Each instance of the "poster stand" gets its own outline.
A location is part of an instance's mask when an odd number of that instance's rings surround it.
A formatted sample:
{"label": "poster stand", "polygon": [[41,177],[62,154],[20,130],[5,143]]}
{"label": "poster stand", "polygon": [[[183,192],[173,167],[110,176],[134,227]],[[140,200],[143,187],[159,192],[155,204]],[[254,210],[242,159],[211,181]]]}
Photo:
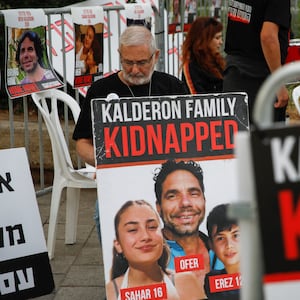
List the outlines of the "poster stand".
{"label": "poster stand", "polygon": [[[259,216],[264,213],[261,211],[262,202],[269,203],[273,201],[269,207],[276,208],[277,200],[269,197],[262,199],[258,197],[259,193],[259,188],[257,182],[255,182],[258,172],[254,170],[255,153],[253,153],[253,132],[257,129],[267,135],[271,131],[274,137],[278,132],[279,138],[284,139],[287,133],[291,131],[293,134],[292,126],[282,126],[282,124],[273,124],[272,119],[272,111],[273,103],[278,88],[290,81],[295,80],[300,73],[300,63],[296,62],[284,66],[273,74],[265,81],[258,94],[256,100],[253,118],[257,128],[252,128],[250,134],[246,132],[237,133],[236,146],[236,150],[239,179],[239,199],[240,203],[235,204],[230,213],[239,219],[241,231],[241,245],[242,249],[241,266],[241,272],[243,276],[242,300],[259,299],[281,299],[284,294],[289,295],[290,299],[297,299],[298,296],[296,292],[297,288],[299,289],[299,271],[299,257],[293,261],[294,269],[289,269],[291,261],[285,260],[286,256],[278,254],[272,247],[263,247],[263,242],[265,238],[259,225]],[[279,265],[278,261],[273,261],[276,271],[270,270],[270,264],[266,264],[267,251],[272,250],[283,262]],[[264,184],[265,190],[270,190],[278,188],[278,195],[282,186],[270,185]],[[265,227],[266,223],[273,222],[272,227],[277,225],[274,223],[279,223],[279,218],[275,218],[267,221],[262,225]],[[269,287],[266,278],[270,278],[270,276],[277,277]],[[280,240],[283,250],[284,248],[284,242]],[[294,188],[293,192],[299,192],[299,190]],[[277,235],[284,235],[284,229],[283,231]],[[296,196],[294,202],[297,208],[296,200]],[[290,157],[291,161],[296,157]],[[295,128],[294,132],[300,129]],[[284,270],[279,272],[280,268]],[[265,155],[262,159],[266,159]]]}

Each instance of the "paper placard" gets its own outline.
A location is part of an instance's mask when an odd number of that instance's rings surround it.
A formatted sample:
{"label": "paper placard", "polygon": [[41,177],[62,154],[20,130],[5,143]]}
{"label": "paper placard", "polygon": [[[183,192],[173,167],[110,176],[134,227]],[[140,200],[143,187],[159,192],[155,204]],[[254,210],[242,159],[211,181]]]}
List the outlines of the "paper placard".
{"label": "paper placard", "polygon": [[[63,86],[61,81],[56,74],[50,63],[48,56],[48,50],[46,38],[46,27],[44,10],[39,9],[35,10],[29,9],[27,10],[10,10],[4,13],[5,18],[6,42],[6,74],[5,72],[6,89],[10,98],[16,98],[28,95],[32,93]],[[15,19],[15,23],[11,22]]]}
{"label": "paper placard", "polygon": [[150,3],[146,4],[141,4],[134,3],[130,4],[124,4],[125,8],[126,22],[127,26],[134,25],[141,25],[146,26],[150,31],[151,29],[151,17],[153,13],[152,8]]}
{"label": "paper placard", "polygon": [[94,25],[100,23],[104,23],[103,7],[99,6],[93,6],[91,7],[71,7],[71,13],[73,22],[78,24],[87,25]]}
{"label": "paper placard", "polygon": [[99,6],[97,7],[72,7],[71,9],[74,26],[75,55],[74,56],[75,60],[74,77],[74,87],[77,88],[89,86],[94,82],[103,77],[103,41],[104,25],[103,8]]}
{"label": "paper placard", "polygon": [[1,12],[3,13],[5,20],[6,26],[10,27],[19,28],[32,28],[40,26],[45,26],[47,25],[47,21],[46,16],[43,9],[9,9],[7,10],[2,10]]}

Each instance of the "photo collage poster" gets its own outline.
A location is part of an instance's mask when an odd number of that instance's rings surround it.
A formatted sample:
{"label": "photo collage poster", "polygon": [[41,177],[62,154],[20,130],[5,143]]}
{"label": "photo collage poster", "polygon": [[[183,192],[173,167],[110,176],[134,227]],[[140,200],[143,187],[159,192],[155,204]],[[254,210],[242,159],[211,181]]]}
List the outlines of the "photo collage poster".
{"label": "photo collage poster", "polygon": [[192,22],[196,19],[197,15],[197,1],[195,0],[171,0],[167,1],[168,5],[169,6],[167,10],[168,12],[168,33],[171,34],[178,32],[187,32],[189,29]]}
{"label": "photo collage poster", "polygon": [[[243,92],[233,94],[213,94],[188,96],[131,98],[116,99],[109,101],[102,99],[95,99],[92,103],[92,114],[97,175],[98,195],[101,229],[101,238],[107,295],[108,300],[117,299],[108,291],[111,280],[112,263],[116,256],[113,252],[115,240],[114,218],[123,204],[129,200],[146,200],[155,210],[156,206],[156,198],[154,190],[154,175],[167,160],[186,161],[191,160],[201,165],[204,179],[206,215],[199,227],[200,231],[206,234],[206,217],[216,205],[237,201],[236,171],[236,160],[233,153],[234,149],[234,134],[238,131],[249,130],[247,97]],[[171,293],[167,286],[140,286],[127,290],[126,285],[121,288],[122,295],[120,299],[139,299],[135,296],[149,293],[153,298],[144,299],[165,299],[166,295]],[[227,292],[228,289],[238,293],[240,286],[240,274],[238,273],[231,277],[227,273],[211,277],[213,293]],[[175,274],[192,272],[203,274],[203,258],[195,254],[181,257],[182,263],[185,259],[187,263],[175,268]],[[218,283],[223,280],[232,280],[234,285],[229,287],[222,286]]]}
{"label": "photo collage poster", "polygon": [[56,74],[50,63],[47,52],[46,33],[46,17],[43,9],[14,9],[3,11],[6,27],[6,39],[7,43],[6,62],[6,88],[10,98],[15,98],[28,95],[32,93],[63,86],[61,81]]}
{"label": "photo collage poster", "polygon": [[92,7],[71,7],[72,18],[74,25],[75,62],[74,79],[74,88],[89,86],[94,82],[103,77],[103,39],[104,23],[103,8],[100,6],[96,6]]}

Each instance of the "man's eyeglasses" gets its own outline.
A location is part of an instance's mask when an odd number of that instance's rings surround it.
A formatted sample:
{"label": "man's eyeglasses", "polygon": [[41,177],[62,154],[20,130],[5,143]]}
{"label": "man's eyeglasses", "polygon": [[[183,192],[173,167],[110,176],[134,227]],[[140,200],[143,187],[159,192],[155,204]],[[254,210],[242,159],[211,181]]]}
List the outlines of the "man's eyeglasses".
{"label": "man's eyeglasses", "polygon": [[154,52],[148,59],[140,60],[136,61],[123,59],[121,56],[121,64],[126,66],[129,67],[134,67],[132,66],[137,65],[139,67],[143,67],[151,63],[152,59],[154,55]]}

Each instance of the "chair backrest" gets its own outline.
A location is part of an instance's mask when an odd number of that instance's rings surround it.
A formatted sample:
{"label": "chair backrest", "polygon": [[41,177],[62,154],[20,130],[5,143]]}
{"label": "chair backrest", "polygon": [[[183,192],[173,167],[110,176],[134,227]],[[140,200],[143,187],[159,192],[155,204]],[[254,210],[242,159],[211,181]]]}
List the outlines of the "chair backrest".
{"label": "chair backrest", "polygon": [[60,90],[54,89],[42,92],[36,93],[31,95],[34,102],[40,112],[42,116],[48,131],[52,147],[53,160],[54,168],[54,172],[64,172],[65,175],[69,174],[70,169],[74,169],[67,142],[61,124],[59,114],[59,103],[66,104],[70,110],[72,114],[74,122],[75,124],[77,122],[80,111],[80,107],[76,100],[72,97],[66,93]]}
{"label": "chair backrest", "polygon": [[300,114],[300,106],[299,102],[300,94],[300,86],[298,86],[294,88],[292,92],[292,99],[299,114]]}

